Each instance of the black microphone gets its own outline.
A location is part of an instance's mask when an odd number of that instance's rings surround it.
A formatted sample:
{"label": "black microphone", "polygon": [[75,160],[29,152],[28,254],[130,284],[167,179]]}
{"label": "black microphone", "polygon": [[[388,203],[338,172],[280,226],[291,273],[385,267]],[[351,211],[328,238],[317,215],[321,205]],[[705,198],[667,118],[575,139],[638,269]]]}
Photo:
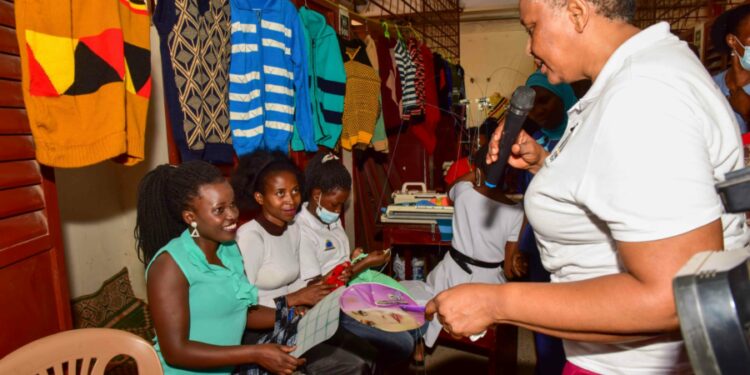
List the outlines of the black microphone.
{"label": "black microphone", "polygon": [[491,188],[495,188],[500,181],[509,158],[512,146],[515,142],[530,110],[533,108],[535,99],[535,91],[531,88],[527,86],[521,86],[516,89],[512,95],[505,119],[505,124],[500,141],[498,159],[487,167],[487,177],[485,181],[485,185]]}

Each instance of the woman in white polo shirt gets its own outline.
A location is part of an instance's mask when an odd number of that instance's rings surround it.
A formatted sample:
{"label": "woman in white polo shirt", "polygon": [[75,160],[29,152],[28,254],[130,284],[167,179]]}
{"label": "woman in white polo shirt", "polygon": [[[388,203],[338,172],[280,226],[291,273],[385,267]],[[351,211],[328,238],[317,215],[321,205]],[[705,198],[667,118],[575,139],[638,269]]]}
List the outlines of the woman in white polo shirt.
{"label": "woman in white polo shirt", "polygon": [[[551,274],[551,283],[508,283],[500,285],[468,284],[443,292],[428,304],[428,313],[435,313],[447,330],[457,335],[472,335],[495,323],[510,323],[563,338],[567,361],[563,374],[654,374],[691,372],[679,330],[672,285],[675,274],[696,252],[740,248],[748,245],[748,232],[742,216],[725,213],[714,186],[725,174],[743,167],[740,137],[733,111],[697,57],[671,31],[666,21],[641,30],[631,24],[636,2],[584,0],[561,2],[520,0],[521,21],[530,35],[528,49],[552,84],[589,78],[594,82],[584,97],[568,111],[568,127],[555,149],[548,153],[527,134],[520,134],[508,160],[497,161],[536,173],[524,198],[527,217],[534,229],[543,265]],[[489,161],[497,160],[501,127],[492,138]]]}

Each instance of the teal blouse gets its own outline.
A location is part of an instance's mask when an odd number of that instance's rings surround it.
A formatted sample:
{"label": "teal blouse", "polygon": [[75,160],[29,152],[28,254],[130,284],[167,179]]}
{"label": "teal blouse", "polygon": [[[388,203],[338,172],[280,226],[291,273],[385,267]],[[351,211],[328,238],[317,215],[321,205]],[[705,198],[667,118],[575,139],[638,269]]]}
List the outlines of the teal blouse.
{"label": "teal blouse", "polygon": [[[224,266],[209,264],[204,254],[191,237],[187,229],[180,236],[172,240],[153,257],[146,270],[147,276],[149,267],[157,257],[164,252],[168,252],[181,270],[189,284],[189,309],[190,315],[189,340],[223,346],[239,345],[246,325],[248,307],[257,304],[257,288],[249,283],[244,273],[243,261],[236,242],[221,243],[216,253]],[[165,374],[230,374],[233,367],[193,371],[169,366],[165,362],[160,349],[157,336],[155,348],[161,361]]]}

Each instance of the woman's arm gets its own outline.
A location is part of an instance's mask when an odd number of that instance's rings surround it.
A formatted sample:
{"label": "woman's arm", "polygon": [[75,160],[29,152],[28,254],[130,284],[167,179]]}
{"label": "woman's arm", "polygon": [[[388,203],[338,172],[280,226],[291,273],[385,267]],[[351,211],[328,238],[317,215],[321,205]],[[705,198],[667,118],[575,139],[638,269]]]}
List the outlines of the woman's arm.
{"label": "woman's arm", "polygon": [[495,323],[512,323],[560,337],[574,340],[619,341],[638,338],[643,335],[677,330],[679,326],[673,298],[672,279],[689,258],[701,251],[723,249],[722,222],[718,219],[711,223],[674,237],[649,242],[617,242],[618,251],[626,272],[576,282],[558,283],[512,283],[500,285],[466,284],[443,292],[428,304],[427,314],[435,313],[446,328],[454,334],[465,336],[478,333]]}
{"label": "woman's arm", "polygon": [[194,369],[204,369],[238,365],[248,363],[258,363],[275,373],[290,374],[302,361],[287,354],[291,348],[278,345],[251,345],[217,346],[189,340],[190,317],[188,295],[189,285],[181,270],[168,253],[163,253],[153,263],[148,271],[147,290],[150,309],[154,323],[162,355],[170,366]]}
{"label": "woman's arm", "polygon": [[248,309],[246,328],[250,329],[261,330],[271,329],[274,327],[276,318],[276,310],[265,306],[256,305],[258,306],[253,306]]}

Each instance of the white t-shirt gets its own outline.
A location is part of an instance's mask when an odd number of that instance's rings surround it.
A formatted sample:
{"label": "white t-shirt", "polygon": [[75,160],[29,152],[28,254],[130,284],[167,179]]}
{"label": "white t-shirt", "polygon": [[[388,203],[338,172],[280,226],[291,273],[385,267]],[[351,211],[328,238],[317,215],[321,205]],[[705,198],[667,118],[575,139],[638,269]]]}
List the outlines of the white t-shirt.
{"label": "white t-shirt", "polygon": [[[481,261],[496,263],[504,260],[506,242],[517,242],[523,219],[523,207],[519,204],[511,205],[500,203],[485,196],[476,191],[471,182],[463,181],[455,184],[449,192],[449,196],[454,203],[452,246],[465,255]],[[428,275],[426,280],[428,288],[435,295],[451,287],[466,283],[488,283],[497,284],[506,282],[502,267],[492,268],[484,268],[468,265],[473,274],[466,273],[447,252],[444,257]],[[437,319],[432,319],[424,336],[426,345],[432,348],[442,328]]]}
{"label": "white t-shirt", "polygon": [[264,229],[255,219],[238,228],[236,241],[242,254],[246,275],[250,283],[255,285],[258,289],[259,305],[275,308],[274,298],[286,295],[297,290],[301,286],[294,282],[299,279],[300,270],[299,259],[299,245],[300,239],[299,226],[294,223],[288,225],[285,231],[279,236],[274,236]]}
{"label": "white t-shirt", "polygon": [[[669,33],[669,24],[663,22],[643,30],[620,46],[607,62],[588,93],[569,112],[569,122],[565,134],[532,181],[525,197],[526,214],[535,231],[543,263],[554,282],[577,281],[620,272],[624,269],[618,257],[615,241],[637,242],[662,239],[688,232],[721,217],[724,228],[725,248],[740,248],[749,241],[747,229],[742,216],[725,214],[714,186],[727,172],[741,168],[743,161],[737,124],[730,106],[702,65],[685,44]],[[658,336],[646,342],[612,345],[564,341],[568,360],[583,368],[605,374],[682,372],[690,370],[682,343],[678,338]]]}
{"label": "white t-shirt", "polygon": [[349,260],[350,254],[349,242],[340,220],[328,225],[324,224],[314,215],[307,210],[308,205],[306,201],[294,220],[300,228],[301,235],[300,246],[300,279],[307,281],[317,276],[327,274],[337,265]]}

